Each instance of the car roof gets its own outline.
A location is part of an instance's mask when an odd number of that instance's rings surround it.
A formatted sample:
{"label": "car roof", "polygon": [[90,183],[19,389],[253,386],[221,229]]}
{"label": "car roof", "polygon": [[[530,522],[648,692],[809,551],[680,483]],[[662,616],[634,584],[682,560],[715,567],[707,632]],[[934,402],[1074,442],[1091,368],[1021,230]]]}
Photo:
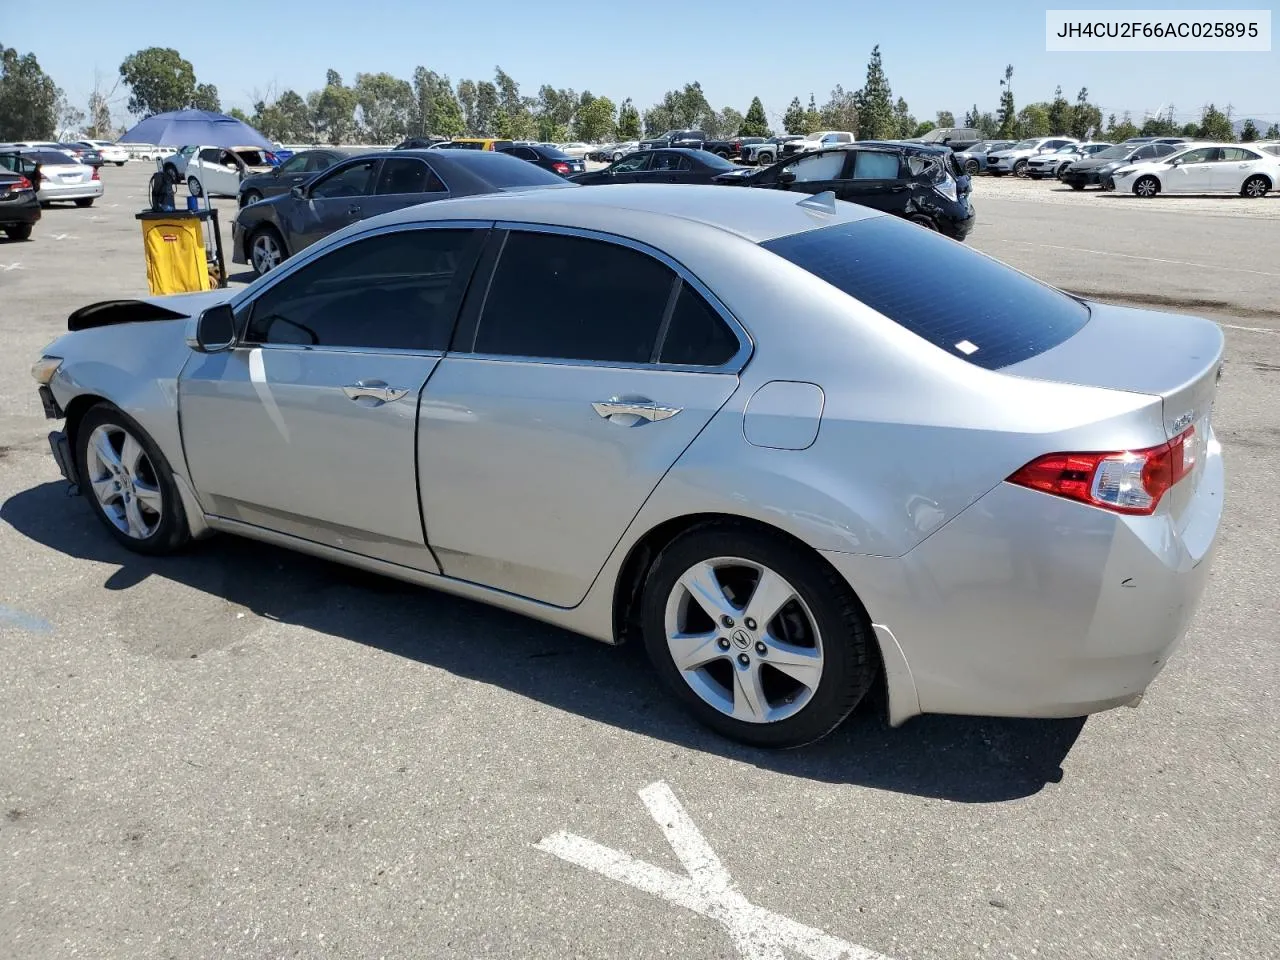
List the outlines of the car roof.
{"label": "car roof", "polygon": [[879,211],[849,203],[834,204],[830,212],[814,210],[812,195],[766,189],[735,188],[718,185],[663,184],[613,184],[607,185],[507,192],[466,197],[419,205],[384,215],[379,221],[386,223],[463,219],[474,220],[510,220],[589,229],[605,221],[620,234],[643,238],[660,236],[663,226],[676,219],[758,243],[822,227],[883,216]]}

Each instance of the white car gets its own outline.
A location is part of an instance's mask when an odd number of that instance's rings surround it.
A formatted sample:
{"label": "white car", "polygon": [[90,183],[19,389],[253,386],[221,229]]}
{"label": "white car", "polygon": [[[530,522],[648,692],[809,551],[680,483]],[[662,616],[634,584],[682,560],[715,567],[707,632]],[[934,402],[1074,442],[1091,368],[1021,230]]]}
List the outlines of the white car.
{"label": "white car", "polygon": [[123,147],[111,141],[83,139],[75,142],[98,151],[105,162],[114,164],[122,167],[130,158],[129,152]]}
{"label": "white car", "polygon": [[566,155],[579,159],[584,159],[586,155],[591,149],[591,145],[581,142],[571,142],[562,145],[558,148]]}
{"label": "white car", "polygon": [[[171,176],[174,181],[185,180],[189,193],[195,197],[210,196],[238,197],[242,179],[255,174],[270,172],[273,168],[267,161],[264,150],[254,147],[222,147],[200,146],[187,153],[178,178]],[[166,167],[179,165],[178,157],[189,149],[185,146],[179,154],[165,162]]]}
{"label": "white car", "polygon": [[1219,144],[1199,144],[1165,158],[1131,165],[1117,169],[1112,175],[1116,190],[1128,190],[1140,197],[1153,197],[1160,193],[1183,194],[1230,193],[1252,198],[1262,198],[1280,182],[1280,158],[1245,145],[1223,143]]}
{"label": "white car", "polygon": [[1059,136],[1030,138],[1018,142],[1012,147],[987,154],[988,172],[995,176],[1000,176],[1011,173],[1017,176],[1026,176],[1030,160],[1038,155],[1054,152],[1064,147],[1077,145],[1081,142],[1073,138]]}
{"label": "white car", "polygon": [[1074,162],[1090,158],[1114,145],[1106,142],[1088,142],[1079,144],[1070,144],[1062,147],[1051,153],[1034,155],[1027,162],[1026,175],[1033,178],[1061,177],[1062,173]]}
{"label": "white car", "polygon": [[610,158],[612,162],[616,162],[628,154],[639,150],[639,142],[634,140],[615,144],[610,147]]}
{"label": "white car", "polygon": [[78,207],[90,207],[105,191],[97,169],[82,163],[64,151],[53,149],[29,149],[22,152],[24,158],[39,164],[39,177],[36,186],[37,199],[43,205],[56,201],[73,201]]}
{"label": "white car", "polygon": [[803,153],[816,151],[840,144],[847,144],[855,142],[856,138],[853,133],[845,131],[817,131],[807,135],[800,139],[790,141],[781,145],[781,156],[785,157]]}

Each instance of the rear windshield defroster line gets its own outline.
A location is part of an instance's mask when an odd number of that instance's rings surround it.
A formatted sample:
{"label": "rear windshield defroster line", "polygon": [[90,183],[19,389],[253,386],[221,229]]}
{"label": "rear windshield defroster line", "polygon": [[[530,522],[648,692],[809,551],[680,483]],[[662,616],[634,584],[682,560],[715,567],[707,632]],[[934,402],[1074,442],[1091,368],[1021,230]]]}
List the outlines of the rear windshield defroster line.
{"label": "rear windshield defroster line", "polygon": [[934,232],[890,215],[821,228],[761,243],[762,247],[815,275],[941,349],[986,369],[1006,367],[1040,354],[1069,339],[1089,321],[1089,309],[1080,301]]}

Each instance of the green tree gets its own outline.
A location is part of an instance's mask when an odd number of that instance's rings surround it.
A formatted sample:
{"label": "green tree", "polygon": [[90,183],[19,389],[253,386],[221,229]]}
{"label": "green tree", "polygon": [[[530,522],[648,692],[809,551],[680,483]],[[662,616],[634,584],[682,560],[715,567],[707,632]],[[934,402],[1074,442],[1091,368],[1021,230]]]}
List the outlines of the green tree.
{"label": "green tree", "polygon": [[1062,135],[1067,133],[1070,127],[1072,106],[1063,95],[1062,89],[1060,85],[1055,88],[1053,100],[1049,104],[1047,110],[1047,121],[1050,135]]}
{"label": "green tree", "polygon": [[957,126],[954,114],[950,111],[937,111],[935,115],[935,128],[954,128]]}
{"label": "green tree", "polygon": [[385,72],[372,74],[357,73],[352,90],[360,115],[360,127],[363,139],[376,144],[395,144],[407,136],[415,102],[412,87],[409,82]]}
{"label": "green tree", "polygon": [[1049,119],[1051,104],[1042,102],[1027,105],[1019,112],[1015,129],[1017,137],[1041,137],[1048,136],[1054,133]]}
{"label": "green tree", "polygon": [[622,103],[619,109],[617,134],[624,142],[639,139],[641,132],[641,119],[638,111],[635,107],[632,99],[628,97]]}
{"label": "green tree", "polygon": [[316,94],[313,115],[313,126],[318,134],[333,146],[350,141],[356,129],[355,118],[357,103],[355,92],[344,84],[341,75],[332,68],[326,72],[326,86]]}
{"label": "green tree", "polygon": [[218,113],[221,109],[219,94],[216,86],[212,84],[197,84],[193,91],[190,104],[192,108]]}
{"label": "green tree", "polygon": [[465,78],[457,84],[457,98],[459,102],[463,118],[464,131],[475,132],[477,119],[477,102],[478,94],[476,82]]}
{"label": "green tree", "polygon": [[922,137],[933,130],[938,129],[938,125],[933,120],[926,120],[919,123],[911,135],[912,137],[917,138]]}
{"label": "green tree", "polygon": [[1200,128],[1196,123],[1192,122],[1184,125],[1179,132],[1179,136],[1194,138],[1199,138],[1200,134]]}
{"label": "green tree", "polygon": [[838,84],[831,92],[830,98],[821,110],[821,122],[824,127],[832,130],[853,132],[858,129],[858,109],[856,92],[845,91],[842,85]]}
{"label": "green tree", "polygon": [[856,100],[858,119],[857,138],[864,140],[892,139],[898,135],[899,118],[895,116],[895,107],[890,86],[884,73],[879,46],[875,45],[868,63],[864,85],[857,95]]}
{"label": "green tree", "polygon": [[645,136],[654,137],[672,129],[676,126],[671,110],[661,103],[646,110],[643,115],[643,131]]}
{"label": "green tree", "polygon": [[896,138],[905,139],[912,136],[918,124],[916,118],[910,113],[908,105],[904,98],[899,97],[894,106],[894,123],[896,131]]}
{"label": "green tree", "polygon": [[805,112],[798,97],[794,97],[784,114],[783,123],[784,130],[787,134],[798,135],[805,133]]}
{"label": "green tree", "polygon": [[742,136],[757,137],[766,137],[770,136],[769,122],[761,100],[758,96],[753,98],[745,115],[740,132]]}
{"label": "green tree", "polygon": [[616,107],[608,97],[592,97],[592,99],[578,109],[573,122],[573,135],[579,140],[589,143],[601,143],[613,137],[616,127]]}
{"label": "green tree", "polygon": [[1082,87],[1078,93],[1076,102],[1072,108],[1070,116],[1070,134],[1077,139],[1083,140],[1090,136],[1099,137],[1102,132],[1102,118],[1100,109],[1089,102],[1087,87]]}
{"label": "green tree", "polygon": [[487,81],[479,81],[476,85],[476,100],[475,113],[471,130],[475,135],[484,137],[493,136],[496,132],[499,120],[500,106],[498,91],[494,83]]}
{"label": "green tree", "polygon": [[55,136],[62,91],[42,69],[33,53],[19,55],[18,50],[0,45],[0,141],[38,139],[47,139]]}
{"label": "green tree", "polygon": [[981,117],[978,107],[975,103],[972,109],[964,115],[963,125],[968,128],[977,128]]}
{"label": "green tree", "polygon": [[446,75],[441,75],[422,66],[417,66],[414,71],[412,81],[413,104],[408,131],[411,136],[428,136],[432,135],[453,136],[460,134],[460,109],[455,98],[451,81]]}
{"label": "green tree", "polygon": [[1234,131],[1231,121],[1231,108],[1229,104],[1225,111],[1219,110],[1214,103],[1209,103],[1204,108],[1199,126],[1199,135],[1205,139],[1217,141],[1234,141]]}
{"label": "green tree", "polygon": [[979,115],[977,124],[975,125],[984,139],[996,139],[999,134],[999,126],[996,118],[994,114],[990,112],[984,112]]}
{"label": "green tree", "polygon": [[173,48],[149,47],[129,55],[119,66],[119,75],[131,91],[127,107],[131,113],[144,117],[163,112],[178,110],[191,106],[196,94],[195,68]]}
{"label": "green tree", "polygon": [[1140,136],[1167,137],[1177,136],[1178,126],[1174,118],[1174,111],[1172,106],[1163,114],[1147,117],[1140,130]]}
{"label": "green tree", "polygon": [[543,141],[556,142],[567,138],[569,125],[578,109],[579,97],[572,89],[557,89],[549,85],[543,85],[539,90],[535,105],[535,125],[537,129],[537,136]]}
{"label": "green tree", "polygon": [[823,126],[823,118],[821,112],[817,106],[815,96],[811,93],[809,102],[805,112],[805,126],[804,133],[808,134],[821,130]]}
{"label": "green tree", "polygon": [[1011,84],[1013,69],[1012,65],[1007,65],[1004,74],[1004,78],[1000,80],[1002,90],[997,118],[999,137],[1005,139],[1017,139],[1017,110]]}
{"label": "green tree", "polygon": [[727,106],[713,114],[709,126],[706,131],[713,139],[729,139],[739,135],[745,119],[742,114],[734,108]]}
{"label": "green tree", "polygon": [[1269,140],[1276,139],[1280,139],[1280,124],[1276,123],[1272,123],[1267,129],[1264,137]]}
{"label": "green tree", "polygon": [[437,81],[433,103],[433,126],[430,133],[450,138],[461,136],[466,128],[461,104],[447,75],[441,75]]}
{"label": "green tree", "polygon": [[521,97],[518,83],[499,67],[495,67],[495,79],[494,84],[498,99],[498,106],[495,128],[497,134],[505,139],[529,139],[536,130],[527,100]]}
{"label": "green tree", "polygon": [[1240,138],[1241,142],[1252,142],[1259,139],[1259,132],[1256,125],[1252,119],[1246,119],[1243,124],[1241,129]]}
{"label": "green tree", "polygon": [[1115,114],[1109,115],[1107,126],[1107,135],[1108,139],[1117,143],[1139,135],[1138,128],[1133,124],[1130,113],[1125,112],[1118,123]]}
{"label": "green tree", "polygon": [[232,107],[226,111],[226,115],[232,118],[255,127],[266,136],[277,139],[267,130],[266,125],[261,122],[261,114],[255,117],[249,115],[239,107]]}

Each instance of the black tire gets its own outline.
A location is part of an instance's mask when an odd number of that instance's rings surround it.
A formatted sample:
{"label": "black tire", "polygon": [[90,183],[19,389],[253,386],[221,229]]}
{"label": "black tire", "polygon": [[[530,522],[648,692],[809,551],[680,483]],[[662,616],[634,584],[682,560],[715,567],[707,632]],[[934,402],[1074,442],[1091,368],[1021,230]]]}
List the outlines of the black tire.
{"label": "black tire", "polygon": [[199,180],[193,176],[187,177],[187,187],[190,195],[199,198],[203,196],[203,189]]}
{"label": "black tire", "polygon": [[15,241],[26,241],[30,239],[33,231],[33,225],[29,223],[23,224],[16,224],[5,227],[4,232],[9,239]]}
{"label": "black tire", "polygon": [[162,171],[168,176],[170,180],[175,186],[183,180],[176,167],[171,164],[165,164]]}
{"label": "black tire", "polygon": [[965,162],[965,170],[966,174],[972,177],[979,175],[981,171],[981,165],[977,160],[971,159]]}
{"label": "black tire", "polygon": [[1080,182],[1069,182],[1069,186],[1074,190],[1080,191],[1085,189],[1085,184]]}
{"label": "black tire", "polygon": [[[759,748],[789,748],[802,746],[828,735],[851,714],[871,688],[878,674],[879,659],[868,616],[856,596],[839,574],[808,549],[785,538],[733,521],[717,521],[695,527],[679,536],[657,555],[646,576],[640,603],[640,628],[648,655],[664,684],[696,719],[725,737]],[[765,565],[790,583],[809,610],[822,639],[822,674],[807,704],[792,715],[774,722],[754,723],[730,717],[703,700],[684,679],[667,646],[665,622],[667,600],[681,577],[695,564],[718,557],[734,557]]]}
{"label": "black tire", "polygon": [[1241,190],[1241,196],[1254,199],[1259,199],[1265,196],[1270,190],[1272,185],[1269,179],[1262,175],[1255,175],[1248,178],[1243,184]]}
{"label": "black tire", "polygon": [[74,200],[75,206],[82,208],[87,208],[92,206],[95,202],[95,198],[78,198]]}
{"label": "black tire", "polygon": [[1148,175],[1137,178],[1133,186],[1133,192],[1136,196],[1150,198],[1157,196],[1160,191],[1160,185],[1158,179],[1153,176]]}
{"label": "black tire", "polygon": [[262,194],[258,191],[252,189],[247,191],[243,195],[243,205],[246,206],[255,203],[260,202],[263,198]]}
{"label": "black tire", "polygon": [[1012,172],[1015,177],[1024,178],[1028,177],[1028,161],[1025,159],[1020,159],[1014,163]]}
{"label": "black tire", "polygon": [[125,161],[116,161],[115,164],[118,167],[122,167],[125,165]]}
{"label": "black tire", "polygon": [[[171,554],[186,545],[190,538],[189,525],[171,467],[155,443],[136,421],[111,404],[104,402],[89,409],[81,419],[76,432],[74,456],[81,492],[110,534],[121,544],[132,551],[148,555]],[[104,426],[115,427],[128,433],[138,442],[150,464],[147,479],[160,489],[161,507],[158,513],[159,520],[152,532],[144,537],[131,536],[117,527],[95,495],[91,483],[92,477],[89,464],[89,444],[96,428]]]}

